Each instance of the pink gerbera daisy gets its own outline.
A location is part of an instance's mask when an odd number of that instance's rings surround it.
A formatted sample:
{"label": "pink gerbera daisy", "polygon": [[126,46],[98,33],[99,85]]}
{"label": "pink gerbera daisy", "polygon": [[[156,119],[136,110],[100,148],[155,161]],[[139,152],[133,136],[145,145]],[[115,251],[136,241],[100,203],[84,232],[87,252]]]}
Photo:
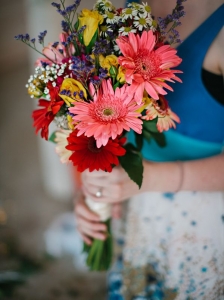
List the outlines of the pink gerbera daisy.
{"label": "pink gerbera daisy", "polygon": [[131,129],[140,134],[142,130],[142,126],[141,114],[137,111],[141,106],[136,104],[133,98],[133,94],[130,93],[127,85],[125,85],[121,88],[117,88],[114,92],[110,79],[108,80],[103,80],[99,90],[96,92],[92,84],[90,86],[90,91],[93,96],[93,101],[89,102],[76,102],[74,107],[69,108],[70,112],[74,114],[73,121],[77,124],[75,127],[78,131],[78,136],[84,134],[88,137],[94,136],[98,148],[107,144],[109,139],[110,138],[114,139],[121,134],[122,134],[123,130],[129,131]]}
{"label": "pink gerbera daisy", "polygon": [[158,93],[164,95],[168,93],[162,88],[166,88],[172,91],[173,90],[165,81],[175,82],[174,80],[182,82],[174,73],[183,73],[178,70],[169,70],[172,68],[180,64],[182,60],[175,54],[178,52],[169,45],[164,45],[155,49],[156,43],[156,38],[152,31],[149,31],[144,31],[141,36],[137,34],[129,33],[128,37],[119,37],[116,41],[123,55],[118,58],[119,63],[125,70],[125,78],[127,83],[131,84],[130,88],[130,92],[135,93],[135,100],[140,104],[142,100],[144,89],[153,99],[159,99]]}

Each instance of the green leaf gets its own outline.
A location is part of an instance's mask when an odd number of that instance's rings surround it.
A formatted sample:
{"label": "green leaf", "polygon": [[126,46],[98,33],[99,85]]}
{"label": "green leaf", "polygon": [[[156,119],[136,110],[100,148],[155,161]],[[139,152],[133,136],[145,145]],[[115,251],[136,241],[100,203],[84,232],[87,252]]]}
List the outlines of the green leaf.
{"label": "green leaf", "polygon": [[165,147],[166,145],[166,141],[164,133],[159,132],[157,128],[157,124],[158,118],[156,118],[156,119],[148,121],[143,121],[143,128],[142,133],[145,139],[148,141],[151,139],[149,138],[154,138],[157,144],[161,147]]}
{"label": "green leaf", "polygon": [[78,34],[78,39],[82,45],[84,45],[83,34]]}
{"label": "green leaf", "polygon": [[152,134],[143,128],[142,133],[143,137],[148,141],[150,141],[150,140],[152,136]]}
{"label": "green leaf", "polygon": [[68,110],[65,104],[63,104],[60,109],[56,115],[58,117],[66,115],[66,114]]}
{"label": "green leaf", "polygon": [[86,52],[87,54],[91,54],[92,53],[92,49],[95,44],[96,41],[98,37],[98,29],[97,29],[90,42],[88,46],[86,46]]}
{"label": "green leaf", "polygon": [[152,137],[153,138],[154,138],[157,144],[161,147],[165,147],[166,145],[166,139],[164,133],[163,133],[157,132],[159,133],[151,133]]}
{"label": "green leaf", "polygon": [[76,23],[74,25],[75,30],[78,31],[79,25],[79,18]]}
{"label": "green leaf", "polygon": [[109,73],[111,77],[116,78],[118,70],[117,69],[115,66],[111,66],[109,70]]}
{"label": "green leaf", "polygon": [[158,132],[157,126],[157,122],[158,118],[154,118],[156,119],[145,121],[144,119],[143,122],[143,128],[150,132]]}
{"label": "green leaf", "polygon": [[143,146],[143,134],[137,134],[135,131],[134,133],[135,135],[135,139],[136,145],[139,151],[141,151],[141,150]]}
{"label": "green leaf", "polygon": [[55,140],[56,136],[56,132],[57,131],[53,132],[48,140],[54,143],[56,143]]}
{"label": "green leaf", "polygon": [[116,90],[117,86],[118,88],[120,84],[118,81],[114,86],[113,84],[113,89]]}
{"label": "green leaf", "polygon": [[141,188],[143,177],[143,171],[142,156],[138,149],[133,146],[133,145],[129,143],[125,145],[126,153],[124,156],[120,156],[119,159],[119,161],[121,165],[127,173],[129,176],[131,180],[132,180],[138,185],[139,189]]}
{"label": "green leaf", "polygon": [[49,141],[55,144],[56,144],[55,140],[56,136],[56,132],[58,131],[54,131],[51,135],[48,140]]}

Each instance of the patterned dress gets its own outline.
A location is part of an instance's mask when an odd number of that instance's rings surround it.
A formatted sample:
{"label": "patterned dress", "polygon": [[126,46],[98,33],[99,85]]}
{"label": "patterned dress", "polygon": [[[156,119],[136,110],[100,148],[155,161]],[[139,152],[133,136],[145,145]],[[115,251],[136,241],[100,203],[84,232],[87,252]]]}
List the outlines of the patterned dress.
{"label": "patterned dress", "polygon": [[[224,300],[224,192],[181,191],[177,193],[168,193],[148,192],[134,197],[129,200],[125,225],[125,234],[118,236],[117,241],[119,248],[114,266],[108,276],[109,290],[108,300],[157,300],[161,299],[190,300]],[[182,77],[183,83],[175,86],[174,93],[169,93],[168,100],[172,110],[180,116],[181,122],[175,131],[166,132],[167,147],[160,149],[153,140],[144,144],[143,153],[145,159],[156,161],[184,161],[210,157],[222,153],[224,144],[224,107],[210,95],[203,84],[201,77],[201,70],[204,58],[209,47],[223,25],[224,15],[224,5],[222,5],[178,47],[178,54],[183,60],[180,69],[184,72]],[[134,138],[130,135],[130,140]]]}

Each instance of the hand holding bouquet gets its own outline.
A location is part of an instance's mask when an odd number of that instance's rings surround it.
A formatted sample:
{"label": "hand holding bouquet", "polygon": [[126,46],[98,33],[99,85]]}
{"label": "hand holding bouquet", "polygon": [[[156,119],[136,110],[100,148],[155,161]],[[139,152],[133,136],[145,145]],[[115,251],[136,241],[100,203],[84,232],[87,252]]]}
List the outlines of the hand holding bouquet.
{"label": "hand holding bouquet", "polygon": [[[177,32],[175,28],[179,23],[179,19],[183,14],[182,1],[178,1],[172,15],[156,22],[147,3],[140,4],[136,3],[129,4],[127,8],[116,9],[109,0],[98,0],[92,9],[83,9],[76,20],[75,14],[80,1],[76,0],[74,4],[66,7],[65,0],[61,0],[61,4],[51,3],[63,17],[62,26],[63,31],[59,37],[59,41],[44,46],[45,30],[39,34],[38,41],[43,47],[42,51],[43,57],[37,60],[35,72],[28,81],[27,88],[31,98],[37,98],[39,108],[33,111],[32,115],[37,134],[40,130],[41,138],[50,139],[56,143],[56,150],[61,157],[62,162],[71,161],[80,172],[98,170],[111,172],[114,166],[121,164],[130,177],[141,188],[143,172],[141,149],[144,139],[154,138],[162,146],[166,145],[162,131],[175,127],[175,121],[179,122],[178,116],[171,111],[165,98],[167,93],[164,89],[173,90],[166,82],[182,81],[174,74],[182,72],[174,69],[181,61],[176,52],[169,44],[179,42]],[[102,221],[108,225],[108,237],[106,241],[94,240],[91,246],[85,245],[84,250],[88,253],[87,262],[91,270],[103,270],[109,268],[112,255],[112,239],[111,239],[108,209],[88,199],[88,205],[99,213],[103,210]],[[29,34],[21,35],[15,37],[37,51],[35,39],[30,39]],[[127,143],[126,135],[130,130],[134,131],[136,138],[136,145]],[[48,127],[53,120],[57,123],[58,130],[49,137]]]}

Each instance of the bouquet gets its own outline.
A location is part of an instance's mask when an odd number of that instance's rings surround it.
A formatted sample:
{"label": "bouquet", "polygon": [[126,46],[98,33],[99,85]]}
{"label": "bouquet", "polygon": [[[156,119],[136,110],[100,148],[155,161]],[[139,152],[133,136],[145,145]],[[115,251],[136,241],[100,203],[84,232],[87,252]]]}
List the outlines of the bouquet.
{"label": "bouquet", "polygon": [[[33,123],[36,133],[40,132],[42,138],[56,142],[56,152],[60,155],[62,163],[71,162],[81,172],[87,169],[91,171],[100,170],[111,172],[114,166],[121,165],[136,184],[141,187],[143,175],[143,169],[141,151],[144,139],[154,138],[160,146],[165,146],[163,131],[175,126],[175,122],[179,122],[179,118],[170,108],[165,98],[166,90],[173,90],[167,82],[182,81],[175,75],[182,72],[174,69],[181,61],[171,44],[180,42],[178,34],[175,27],[180,24],[179,19],[184,15],[182,1],[178,0],[173,12],[164,19],[155,20],[147,3],[140,4],[133,2],[125,8],[115,8],[109,0],[98,0],[92,9],[84,9],[76,16],[76,12],[81,0],[76,0],[73,5],[65,6],[65,0],[60,0],[60,4],[53,1],[52,5],[62,17],[62,32],[59,36],[59,41],[45,45],[44,41],[47,31],[41,32],[38,37],[38,42],[43,47],[42,51],[38,50],[35,39],[26,34],[19,34],[15,38],[23,42],[33,49],[41,53],[43,57],[37,60],[34,75],[31,75],[26,86],[31,97],[38,99],[38,108],[32,112]],[[91,246],[84,244],[84,250],[87,254],[87,264],[91,270],[105,270],[109,268],[112,257],[112,238],[110,230],[110,207],[106,204],[99,204],[87,198],[87,203],[91,209],[101,215],[101,220],[108,225],[108,238],[104,241],[94,240]],[[136,144],[127,143],[127,133],[131,130],[135,133]],[[49,136],[49,126],[52,121],[56,122],[58,130]]]}

